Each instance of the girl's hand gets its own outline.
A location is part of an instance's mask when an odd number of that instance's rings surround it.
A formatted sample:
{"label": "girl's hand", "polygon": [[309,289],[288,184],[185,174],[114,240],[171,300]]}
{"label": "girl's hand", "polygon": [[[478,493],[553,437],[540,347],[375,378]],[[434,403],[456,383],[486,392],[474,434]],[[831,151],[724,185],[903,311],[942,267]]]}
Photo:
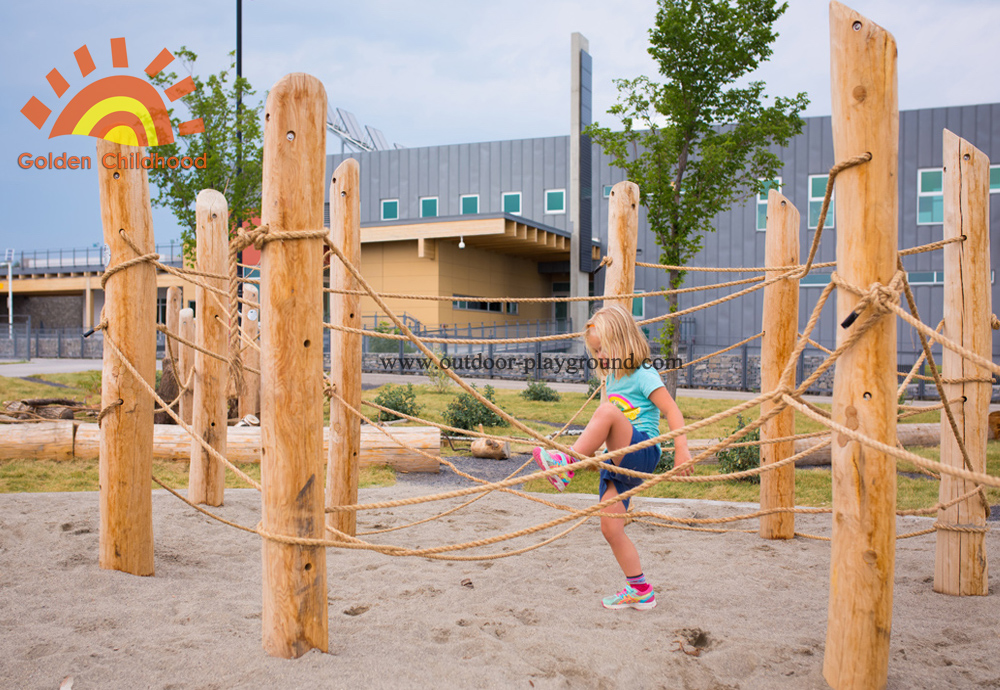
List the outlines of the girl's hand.
{"label": "girl's hand", "polygon": [[[674,462],[674,467],[677,468],[691,461],[691,456],[689,450],[685,447],[675,449]],[[681,469],[676,472],[676,476],[691,476],[694,467],[690,465]]]}

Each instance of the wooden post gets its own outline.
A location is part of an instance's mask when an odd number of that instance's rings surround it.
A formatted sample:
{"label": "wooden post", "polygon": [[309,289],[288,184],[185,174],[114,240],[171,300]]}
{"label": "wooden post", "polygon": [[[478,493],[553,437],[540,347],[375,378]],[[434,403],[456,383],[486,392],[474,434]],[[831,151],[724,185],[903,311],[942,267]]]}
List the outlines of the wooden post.
{"label": "wooden post", "polygon": [[[249,343],[257,343],[259,328],[259,308],[244,304],[241,309],[242,315],[240,326],[242,334],[241,344],[244,367],[242,385],[239,395],[239,404],[238,413],[241,418],[249,414],[260,416],[260,375],[251,371],[246,368],[260,369],[260,351]],[[243,288],[243,299],[252,302],[258,302],[258,289],[255,285],[245,284]]]}
{"label": "wooden post", "polygon": [[[611,263],[606,269],[604,295],[625,294],[634,292],[638,223],[639,187],[634,182],[624,181],[613,186],[609,199],[608,254],[611,258]],[[632,299],[612,300],[604,299],[604,306],[616,302],[632,314]]]}
{"label": "wooden post", "polygon": [[[327,473],[326,504],[328,508],[356,503],[358,499],[359,450],[361,430],[360,420],[335,398],[330,399],[330,440]],[[360,178],[358,161],[348,158],[335,170],[330,187],[330,240],[344,252],[345,258],[356,267],[360,265]],[[332,330],[330,334],[331,367],[330,378],[338,394],[355,409],[361,409],[361,334]],[[359,295],[330,294],[330,321],[355,328],[360,328]],[[330,264],[330,288],[357,290],[358,286],[342,262],[332,256]],[[356,532],[356,512],[334,512],[327,515],[328,525],[353,536]]]}
{"label": "wooden post", "polygon": [[[323,418],[323,328],[322,324],[323,246],[320,239],[293,239],[266,242],[262,254],[261,312],[267,316],[261,324],[262,396],[262,527],[266,532],[292,537],[321,538],[325,537],[322,440]],[[322,83],[306,74],[290,74],[278,81],[268,95],[265,111],[263,166],[262,220],[273,232],[319,231],[323,228],[326,98]],[[325,548],[285,544],[265,537],[262,541],[263,571],[263,647],[268,654],[288,658],[298,657],[313,648],[328,650],[328,615]]]}
{"label": "wooden post", "polygon": [[[180,387],[187,383],[190,387],[181,395],[179,416],[187,424],[192,424],[194,393],[193,389],[194,383],[192,373],[194,366],[194,357],[195,351],[190,347],[178,342],[178,366],[179,370],[178,385]],[[196,322],[193,309],[185,308],[180,311],[179,318],[180,337],[191,342],[195,342]]]}
{"label": "wooden post", "polygon": [[[113,348],[105,346],[103,356],[101,409],[117,404],[103,417],[99,465],[100,509],[99,563],[101,568],[118,570],[137,575],[154,575],[151,486],[153,431],[153,399],[146,389],[120,361]],[[150,263],[143,263],[129,267],[110,276],[106,282],[103,314],[107,321],[106,336],[113,341],[147,384],[155,386],[156,338],[156,296],[155,269]],[[137,256],[128,245],[123,234],[143,253],[153,253],[155,248],[147,174],[146,170],[98,166],[102,222],[104,239],[110,250],[109,269]],[[120,145],[102,140],[97,142],[97,156],[127,160],[130,153],[142,157],[143,148]]]}
{"label": "wooden post", "polygon": [[[193,431],[220,454],[225,455],[228,408],[227,394],[228,363],[196,350],[194,357]],[[196,201],[196,230],[198,271],[226,275],[228,256],[228,206],[225,198],[218,190],[206,189],[199,192]],[[222,505],[224,497],[225,466],[193,437],[191,442],[188,497],[192,502],[216,506]],[[195,342],[202,348],[225,356],[228,351],[228,318],[223,307],[226,298],[199,285],[196,289],[196,304],[198,316]],[[205,283],[226,291],[228,281],[222,278],[201,277]]]}
{"label": "wooden post", "polygon": [[[992,337],[989,316],[992,312],[991,298],[989,228],[989,160],[987,155],[946,129],[943,141],[944,240],[965,236],[964,241],[944,246],[944,336],[987,359],[991,359]],[[946,529],[950,525],[966,528],[986,529],[986,504],[978,494],[939,512],[935,566],[934,591],[955,595],[988,595],[988,567],[983,532],[963,532]],[[985,472],[989,406],[992,389],[991,383],[968,382],[943,385],[947,399],[961,398],[965,401],[952,405],[952,410],[971,462],[973,471]],[[990,373],[947,348],[942,349],[942,376],[951,379],[974,378],[990,380]],[[946,414],[941,412],[941,464],[965,469],[963,457]],[[939,501],[947,502],[975,488],[975,483],[941,474]]]}
{"label": "wooden post", "polygon": [[[179,315],[182,305],[182,292],[180,287],[176,286],[167,287],[166,298],[165,326],[169,333],[179,335]],[[179,374],[178,349],[178,343],[166,334],[164,355],[162,365],[163,376],[171,375],[177,381]]]}
{"label": "wooden post", "polygon": [[[794,349],[797,333],[799,305],[799,279],[788,278],[764,287],[761,357],[761,391],[772,391],[784,383],[794,387],[795,367],[791,369],[791,378],[783,383],[781,376]],[[792,202],[772,188],[768,194],[767,220],[765,242],[765,263],[767,267],[797,265],[800,260],[799,233],[800,217]],[[793,464],[760,475],[760,506],[762,510],[777,508],[793,508],[795,501],[795,468]],[[759,536],[769,539],[790,539],[794,537],[795,514],[788,512],[761,516]],[[761,426],[761,441],[794,435],[794,410],[787,408]],[[794,440],[760,445],[761,466],[765,466],[790,457],[794,452]],[[766,414],[776,404],[768,399],[761,405],[761,415]],[[767,271],[766,278],[776,277],[777,271]]]}
{"label": "wooden post", "polygon": [[[896,45],[892,35],[866,18],[835,1],[830,6],[832,105],[835,158],[841,160],[869,152],[872,160],[842,172],[837,179],[837,272],[844,280],[865,290],[874,283],[889,284],[896,270],[898,223],[898,115]],[[832,449],[833,517],[828,623],[823,673],[832,688],[882,688],[886,686],[892,616],[895,539],[896,470],[893,458],[836,434]],[[884,314],[836,363],[832,417],[835,422],[892,447],[896,441],[896,316]],[[837,324],[842,323],[854,310],[860,298],[844,289],[837,289]],[[849,328],[837,327],[838,345],[871,316],[870,307]]]}

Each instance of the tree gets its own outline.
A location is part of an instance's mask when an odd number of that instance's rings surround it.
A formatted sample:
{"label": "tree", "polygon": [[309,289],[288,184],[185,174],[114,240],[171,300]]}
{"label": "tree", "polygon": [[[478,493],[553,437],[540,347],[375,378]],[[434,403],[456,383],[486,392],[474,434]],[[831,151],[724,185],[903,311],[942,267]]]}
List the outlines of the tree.
{"label": "tree", "polygon": [[[171,210],[182,227],[182,241],[186,256],[193,256],[196,225],[195,201],[199,191],[210,188],[222,192],[229,204],[231,223],[235,226],[236,218],[247,219],[260,215],[262,175],[262,151],[261,104],[248,105],[246,101],[256,93],[245,78],[230,78],[235,64],[204,81],[193,74],[197,55],[182,46],[175,54],[192,78],[197,88],[181,100],[190,112],[190,119],[202,118],[205,132],[180,137],[172,144],[158,147],[157,154],[164,156],[207,156],[207,167],[183,169],[153,168],[148,171],[157,191],[152,203]],[[162,72],[150,80],[162,89],[179,81],[176,74]],[[170,110],[171,120],[175,130],[181,120]],[[242,97],[242,107],[236,107]]]}
{"label": "tree", "polygon": [[[752,81],[742,88],[736,83],[770,57],[776,36],[773,25],[788,7],[773,0],[660,0],[655,24],[650,30],[650,55],[658,62],[662,84],[647,77],[614,80],[620,96],[608,112],[621,118],[625,131],[612,131],[594,122],[587,132],[640,189],[642,204],[646,207],[649,225],[660,248],[660,264],[682,267],[701,249],[704,233],[715,230],[711,220],[721,211],[761,190],[761,180],[773,180],[781,166],[780,158],[768,150],[771,145],[783,146],[804,128],[799,114],[809,102],[803,92],[792,98],[778,98],[768,107],[762,81]],[[676,322],[670,318],[661,330],[660,343],[666,357],[677,357]],[[687,273],[681,269],[668,270],[668,287],[678,289]],[[670,394],[675,394],[677,378],[674,371],[666,379]],[[677,294],[667,295],[670,314],[678,310]]]}

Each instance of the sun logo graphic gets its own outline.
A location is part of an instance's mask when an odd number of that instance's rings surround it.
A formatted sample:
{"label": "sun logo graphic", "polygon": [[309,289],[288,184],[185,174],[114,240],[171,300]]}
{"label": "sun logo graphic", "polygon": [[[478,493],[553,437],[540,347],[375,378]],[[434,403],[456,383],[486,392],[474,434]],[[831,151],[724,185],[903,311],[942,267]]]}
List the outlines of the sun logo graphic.
{"label": "sun logo graphic", "polygon": [[[60,109],[49,133],[49,139],[66,135],[86,135],[126,145],[154,147],[174,143],[174,136],[166,104],[159,91],[144,78],[128,74],[114,74],[85,85]],[[38,129],[42,130],[54,110],[33,95],[20,112]],[[110,42],[111,61],[114,69],[128,69],[129,62],[125,38],[112,38]],[[89,48],[85,45],[73,53],[81,76],[84,80],[97,69]],[[165,89],[164,94],[169,101],[173,102],[194,91],[196,86],[192,78],[188,77]],[[51,69],[46,78],[57,100],[70,89],[70,84],[58,69]],[[150,77],[157,75],[175,59],[165,47],[143,70]],[[180,123],[177,133],[181,136],[204,132],[204,122],[199,118]]]}

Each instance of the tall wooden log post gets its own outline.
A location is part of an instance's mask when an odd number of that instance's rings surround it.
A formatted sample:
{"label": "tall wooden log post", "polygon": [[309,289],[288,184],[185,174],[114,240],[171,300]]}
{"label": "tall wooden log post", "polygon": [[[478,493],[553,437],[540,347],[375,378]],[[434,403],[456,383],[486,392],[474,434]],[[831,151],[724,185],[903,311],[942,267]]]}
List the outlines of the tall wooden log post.
{"label": "tall wooden log post", "polygon": [[[242,336],[241,340],[242,358],[244,365],[242,384],[239,394],[239,414],[241,418],[249,414],[260,416],[260,374],[250,371],[247,367],[260,371],[260,353],[257,342],[259,330],[259,308],[243,304],[240,325]],[[258,302],[258,287],[246,283],[243,288],[243,298],[250,302]]]}
{"label": "tall wooden log post", "polygon": [[[137,575],[154,575],[151,487],[153,432],[153,399],[147,390],[122,363],[113,348],[105,346],[103,357],[101,405],[103,409],[113,406],[102,419],[99,470],[100,508],[99,563],[101,568],[118,570]],[[150,263],[139,263],[110,275],[106,281],[103,314],[107,321],[106,336],[113,341],[147,384],[155,385],[156,357],[156,296],[155,269]],[[101,209],[104,240],[110,250],[109,269],[137,257],[124,235],[144,254],[154,252],[155,244],[146,170],[98,166]],[[119,145],[102,140],[97,142],[98,159],[144,155],[142,148]]]}
{"label": "tall wooden log post", "polygon": [[[964,241],[944,246],[944,336],[989,360],[992,354],[990,257],[989,234],[989,160],[987,155],[946,129],[943,142],[944,240],[965,236]],[[939,512],[935,566],[934,591],[955,595],[988,595],[988,572],[985,546],[986,504],[979,494]],[[953,414],[972,464],[968,469],[985,473],[989,406],[991,395],[990,373],[945,347],[942,354],[942,376],[951,379],[975,378],[987,381],[944,384],[947,400],[959,398],[965,401],[952,405]],[[964,459],[946,414],[941,412],[941,464],[965,469]],[[975,483],[942,474],[939,497],[940,502],[948,502],[974,489]],[[966,527],[977,531],[957,531]]]}
{"label": "tall wooden log post", "polygon": [[[761,391],[772,391],[782,384],[781,376],[795,347],[798,323],[799,279],[786,278],[764,288],[761,357]],[[796,265],[800,260],[799,233],[800,215],[791,202],[772,188],[768,194],[765,246],[765,266],[770,267]],[[795,507],[795,468],[793,464],[760,475],[760,510]],[[769,539],[790,539],[794,537],[795,513],[784,512],[761,516],[759,536]],[[794,409],[787,408],[761,426],[761,441],[794,435]],[[794,440],[765,444],[760,445],[761,466],[772,464],[794,455]],[[766,400],[762,404],[761,415],[766,414],[776,403]],[[791,379],[784,382],[793,387],[795,367],[791,367]],[[777,276],[778,271],[768,271],[766,278]]]}
{"label": "tall wooden log post", "polygon": [[[604,295],[625,294],[634,292],[638,223],[639,187],[634,182],[622,181],[613,186],[609,198],[608,257],[612,260],[605,273],[605,286]],[[617,303],[632,314],[632,299],[610,300],[606,298],[603,305]]]}
{"label": "tall wooden log post", "polygon": [[[835,0],[830,6],[832,105],[835,159],[842,160],[869,152],[872,160],[842,172],[837,179],[837,272],[844,280],[865,290],[877,282],[887,286],[896,271],[898,224],[898,108],[895,40],[890,33]],[[892,616],[895,539],[896,472],[893,458],[841,435],[835,435],[832,448],[833,515],[828,623],[823,673],[832,688],[882,688],[886,686]],[[840,358],[836,365],[832,417],[835,422],[886,445],[896,445],[896,316],[885,314]],[[845,289],[837,289],[837,324],[842,324],[853,312],[860,299]],[[873,315],[869,307],[848,328],[837,327],[838,345]]]}
{"label": "tall wooden log post", "polygon": [[[172,286],[166,289],[166,313],[165,324],[167,329],[170,333],[179,335],[180,312],[182,308],[182,289],[178,286]],[[170,361],[170,356],[166,353],[171,353],[173,357],[172,374],[176,380],[178,375],[179,364],[177,360],[178,356],[178,343],[169,336],[166,337],[164,362]]]}
{"label": "tall wooden log post", "polygon": [[[330,440],[327,473],[326,504],[328,508],[356,503],[358,498],[359,455],[361,431],[360,420],[335,398],[330,399]],[[335,170],[330,187],[330,240],[343,251],[345,258],[356,267],[360,265],[360,185],[359,165],[355,159],[347,159]],[[361,397],[362,342],[360,334],[331,330],[330,335],[330,379],[338,394],[355,409],[360,409]],[[360,328],[359,296],[330,293],[330,323]],[[359,287],[342,262],[332,256],[330,264],[330,288],[355,290]],[[327,515],[327,525],[353,536],[356,532],[356,512],[332,512]]]}
{"label": "tall wooden log post", "polygon": [[[179,415],[186,424],[192,424],[194,393],[193,389],[194,383],[193,373],[195,352],[190,346],[178,342],[178,387],[188,385],[187,389],[182,392],[179,404]],[[185,308],[180,311],[179,318],[179,327],[181,337],[190,342],[195,342],[196,332],[196,321],[193,308]]]}
{"label": "tall wooden log post", "polygon": [[[262,372],[262,527],[268,533],[291,537],[324,538],[323,437],[323,245],[321,239],[290,239],[266,242],[262,252],[262,313],[266,315],[261,324]],[[325,172],[326,93],[319,80],[304,74],[289,74],[275,84],[266,102],[263,165],[262,222],[274,232],[322,231]],[[288,658],[298,657],[313,648],[328,650],[328,622],[325,548],[293,545],[266,538],[262,542],[263,570],[263,647],[269,655]]]}
{"label": "tall wooden log post", "polygon": [[[223,456],[226,450],[228,406],[227,393],[228,363],[196,350],[194,370],[193,432]],[[196,201],[196,234],[198,271],[226,275],[228,256],[228,206],[225,198],[218,190],[207,189],[199,192]],[[191,442],[191,459],[189,471],[189,498],[192,502],[216,506],[222,505],[224,497],[225,467],[219,459],[210,454],[194,437]],[[198,316],[195,341],[200,348],[224,355],[228,352],[227,316],[223,307],[226,297],[199,285],[196,289],[196,305]],[[224,278],[201,277],[204,282],[225,292],[228,286]]]}

